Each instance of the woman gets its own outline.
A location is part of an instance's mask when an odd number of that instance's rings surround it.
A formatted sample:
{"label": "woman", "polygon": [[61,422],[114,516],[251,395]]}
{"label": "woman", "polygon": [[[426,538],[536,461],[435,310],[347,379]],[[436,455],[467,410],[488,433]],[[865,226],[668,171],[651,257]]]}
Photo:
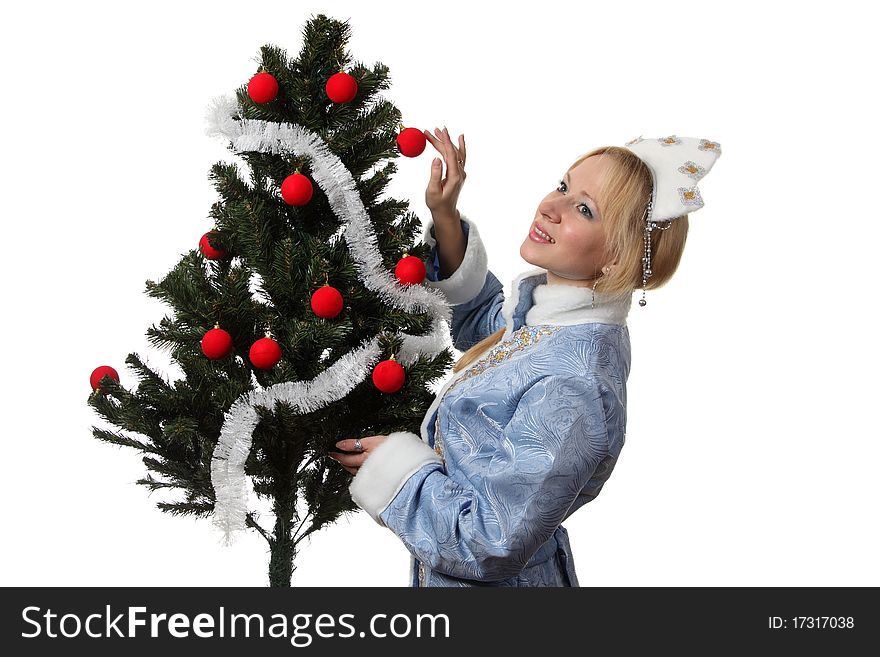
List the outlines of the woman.
{"label": "woman", "polygon": [[[423,239],[433,247],[426,285],[442,290],[453,309],[451,329],[454,347],[465,352],[424,418],[420,436],[404,431],[337,442],[340,452],[330,454],[355,476],[350,486],[351,498],[380,524],[397,533],[412,555],[410,586],[579,586],[567,533],[560,523],[598,495],[613,469],[625,440],[626,384],[630,368],[630,342],[626,321],[633,291],[644,282],[643,259],[646,203],[652,198],[652,169],[626,147],[600,147],[578,159],[555,188],[542,200],[520,249],[521,256],[536,267],[513,280],[511,298],[505,299],[501,282],[488,270],[485,250],[474,222],[456,211],[457,198],[465,178],[466,147],[462,135],[457,149],[445,129],[424,133],[446,160],[447,178],[441,183],[441,161],[434,160],[425,200],[433,216]],[[649,290],[667,283],[679,264],[689,227],[685,214],[652,239]]]}

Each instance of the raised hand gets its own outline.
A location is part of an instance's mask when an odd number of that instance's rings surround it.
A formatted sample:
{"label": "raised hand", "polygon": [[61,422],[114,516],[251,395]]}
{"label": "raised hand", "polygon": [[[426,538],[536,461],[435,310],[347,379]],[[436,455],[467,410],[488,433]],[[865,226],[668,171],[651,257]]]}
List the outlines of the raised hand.
{"label": "raised hand", "polygon": [[438,216],[442,218],[454,218],[456,214],[458,197],[466,177],[464,167],[466,160],[466,148],[463,134],[459,136],[459,149],[453,145],[446,127],[441,131],[435,127],[436,136],[425,130],[423,132],[428,140],[442,156],[446,163],[447,174],[445,179],[442,179],[442,162],[436,159],[432,162],[430,178],[425,197],[426,204],[435,217],[435,223]]}

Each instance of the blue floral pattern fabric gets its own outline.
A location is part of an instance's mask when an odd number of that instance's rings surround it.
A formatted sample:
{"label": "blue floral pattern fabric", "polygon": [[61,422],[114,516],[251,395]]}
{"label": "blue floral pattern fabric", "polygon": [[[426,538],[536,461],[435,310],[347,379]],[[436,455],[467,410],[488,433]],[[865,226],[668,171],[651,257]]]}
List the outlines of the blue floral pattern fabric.
{"label": "blue floral pattern fabric", "polygon": [[[626,381],[630,364],[629,334],[625,324],[587,323],[556,327],[552,330],[530,331],[523,318],[531,305],[531,290],[547,278],[525,279],[519,287],[519,302],[513,316],[515,333],[505,342],[483,355],[446,392],[427,423],[429,444],[442,446],[443,462],[429,462],[409,477],[380,515],[382,522],[401,538],[412,556],[411,586],[579,586],[566,529],[560,523],[598,495],[613,470],[624,442],[626,421]],[[490,271],[478,296],[466,303],[453,306],[452,339],[457,349],[464,350],[505,326],[503,285]],[[439,260],[435,246],[427,278],[439,280]],[[524,330],[542,337],[523,340]],[[467,236],[467,223],[461,222]]]}

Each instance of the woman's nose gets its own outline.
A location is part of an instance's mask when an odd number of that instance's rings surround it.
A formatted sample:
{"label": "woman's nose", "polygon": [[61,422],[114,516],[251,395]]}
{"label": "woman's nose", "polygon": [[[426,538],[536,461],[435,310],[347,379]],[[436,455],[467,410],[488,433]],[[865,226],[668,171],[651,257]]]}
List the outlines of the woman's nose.
{"label": "woman's nose", "polygon": [[559,204],[552,199],[547,199],[539,205],[539,210],[546,220],[557,222],[559,218],[561,207]]}

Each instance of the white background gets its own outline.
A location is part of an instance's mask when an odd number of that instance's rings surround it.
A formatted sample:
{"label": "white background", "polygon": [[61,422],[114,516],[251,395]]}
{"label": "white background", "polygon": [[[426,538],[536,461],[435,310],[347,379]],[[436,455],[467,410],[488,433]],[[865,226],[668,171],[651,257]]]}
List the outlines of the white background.
{"label": "white background", "polygon": [[[304,23],[317,12],[351,22],[353,59],[390,66],[392,87],[383,94],[401,109],[405,124],[466,134],[469,175],[458,207],[480,224],[493,272],[506,283],[529,266],[518,254],[537,205],[577,156],[597,146],[671,134],[709,138],[722,145],[722,156],[700,187],[706,206],[693,215],[684,259],[673,281],[629,313],[632,350],[626,447],[601,496],[567,520],[581,585],[878,585],[878,435],[872,411],[876,408],[877,207],[876,40],[864,3],[776,3],[604,2],[497,3],[491,2],[213,2],[95,3],[29,3],[4,10],[2,37],[2,266],[3,304],[2,553],[0,581],[3,585],[265,585],[268,554],[264,540],[251,532],[224,548],[210,521],[172,517],[154,506],[162,496],[134,483],[147,472],[138,453],[94,440],[92,425],[113,429],[86,404],[93,367],[111,363],[131,390],[138,382],[123,360],[133,350],[173,380],[181,371],[144,336],[171,309],[143,293],[146,279],[160,280],[212,225],[207,212],[217,196],[207,177],[213,163],[234,159],[223,140],[206,137],[204,114],[212,98],[231,93],[256,72],[260,46],[270,42],[297,56]],[[396,536],[360,511],[311,538],[296,557],[295,586],[407,586],[410,555]],[[389,195],[403,199],[426,221],[424,194],[433,148],[416,159],[402,158]]]}

